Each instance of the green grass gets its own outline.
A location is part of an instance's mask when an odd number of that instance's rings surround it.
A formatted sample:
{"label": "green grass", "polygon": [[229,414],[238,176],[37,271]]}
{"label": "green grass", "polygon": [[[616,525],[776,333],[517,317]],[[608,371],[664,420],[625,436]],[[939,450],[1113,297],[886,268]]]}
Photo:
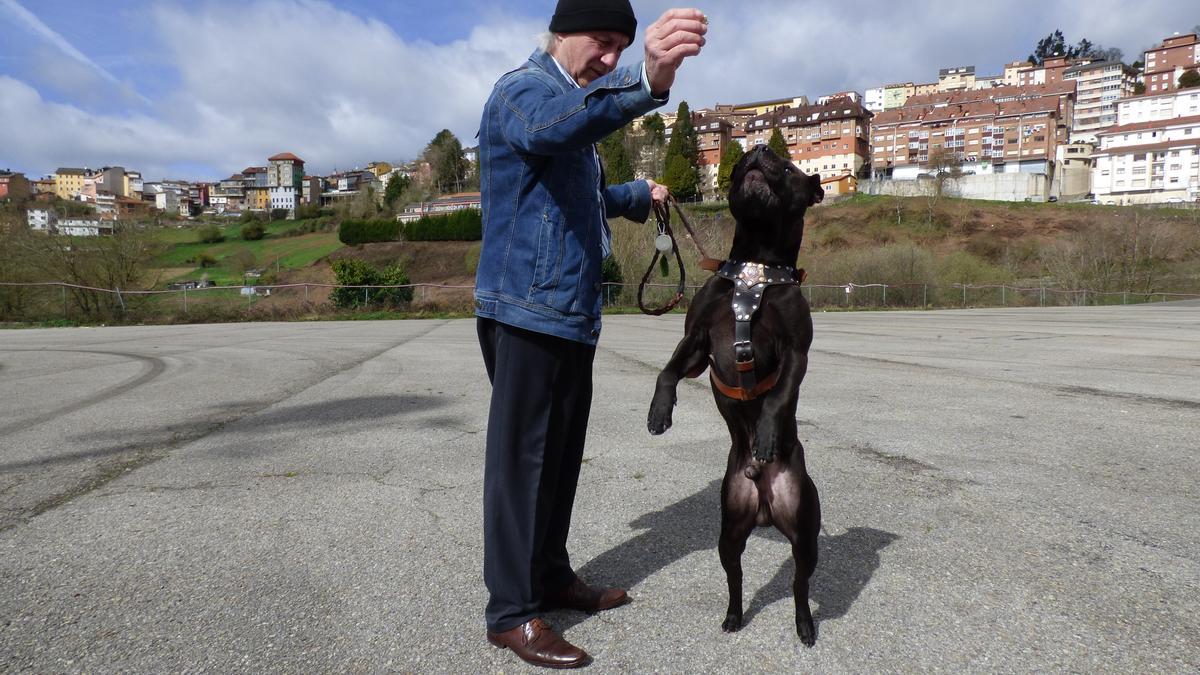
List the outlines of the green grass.
{"label": "green grass", "polygon": [[[204,276],[221,285],[240,284],[243,280],[235,266],[235,257],[245,250],[254,255],[255,267],[266,268],[295,269],[309,265],[343,246],[334,232],[319,232],[290,237],[282,236],[289,230],[299,226],[293,221],[277,221],[266,225],[266,237],[257,241],[243,241],[240,237],[241,222],[231,222],[220,227],[226,241],[211,244],[197,241],[196,227],[163,229],[158,239],[167,245],[167,250],[152,263],[157,268],[176,268],[195,267],[189,272],[170,280],[187,280],[198,279]],[[206,253],[217,261],[215,266],[203,269],[190,262],[202,253]]]}

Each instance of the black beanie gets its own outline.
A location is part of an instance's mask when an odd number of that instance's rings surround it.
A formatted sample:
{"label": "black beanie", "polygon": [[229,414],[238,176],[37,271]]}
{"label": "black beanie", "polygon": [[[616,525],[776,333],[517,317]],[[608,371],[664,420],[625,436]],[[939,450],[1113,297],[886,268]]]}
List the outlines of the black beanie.
{"label": "black beanie", "polygon": [[613,31],[622,33],[628,37],[631,45],[635,38],[637,21],[629,0],[558,0],[556,9],[550,23],[549,30],[555,33],[571,33],[593,31]]}

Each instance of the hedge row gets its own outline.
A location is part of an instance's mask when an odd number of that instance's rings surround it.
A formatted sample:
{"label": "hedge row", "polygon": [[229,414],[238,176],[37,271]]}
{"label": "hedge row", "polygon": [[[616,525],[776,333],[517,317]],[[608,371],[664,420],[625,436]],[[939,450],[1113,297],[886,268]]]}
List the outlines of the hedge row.
{"label": "hedge row", "polygon": [[386,219],[375,219],[371,220],[345,220],[341,222],[338,231],[339,240],[345,245],[355,245],[364,243],[393,241],[397,240],[400,230],[400,225],[397,221]]}
{"label": "hedge row", "polygon": [[481,212],[476,209],[462,209],[443,215],[424,216],[417,220],[407,223],[404,227],[404,239],[408,241],[476,241],[482,239],[482,225]]}

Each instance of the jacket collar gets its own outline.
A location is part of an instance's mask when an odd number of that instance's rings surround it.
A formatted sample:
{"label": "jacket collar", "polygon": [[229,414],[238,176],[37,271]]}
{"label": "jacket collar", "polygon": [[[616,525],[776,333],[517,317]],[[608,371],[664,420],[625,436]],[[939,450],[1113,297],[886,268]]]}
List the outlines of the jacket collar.
{"label": "jacket collar", "polygon": [[553,57],[547,52],[539,48],[535,50],[528,60],[549,75],[558,83],[564,92],[574,89],[576,84],[566,79],[561,69]]}

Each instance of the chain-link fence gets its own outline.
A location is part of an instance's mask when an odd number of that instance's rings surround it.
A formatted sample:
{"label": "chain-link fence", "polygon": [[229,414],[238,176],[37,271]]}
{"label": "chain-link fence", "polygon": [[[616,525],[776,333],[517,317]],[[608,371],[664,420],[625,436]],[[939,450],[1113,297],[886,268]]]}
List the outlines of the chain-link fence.
{"label": "chain-link fence", "polygon": [[[188,287],[166,290],[129,290],[96,288],[57,282],[40,283],[0,283],[0,322],[64,322],[75,323],[105,321],[154,323],[290,319],[332,317],[398,309],[417,313],[470,314],[473,304],[473,285],[411,284],[400,286],[344,286],[310,283],[273,285]],[[959,308],[982,307],[1037,307],[1135,304],[1200,298],[1200,294],[1171,292],[1097,291],[1089,289],[1065,289],[1051,285],[1031,286],[958,284],[943,285],[923,284],[894,285],[849,283],[843,284],[802,284],[802,290],[813,309]],[[608,308],[631,309],[636,307],[637,284],[605,283],[601,292]],[[647,306],[660,306],[674,296],[676,284],[648,283],[644,296]],[[398,305],[378,303],[376,289],[411,288],[412,300]],[[335,306],[330,297],[334,289],[352,289],[343,298],[341,307]],[[701,286],[689,285],[680,307],[684,307]]]}

